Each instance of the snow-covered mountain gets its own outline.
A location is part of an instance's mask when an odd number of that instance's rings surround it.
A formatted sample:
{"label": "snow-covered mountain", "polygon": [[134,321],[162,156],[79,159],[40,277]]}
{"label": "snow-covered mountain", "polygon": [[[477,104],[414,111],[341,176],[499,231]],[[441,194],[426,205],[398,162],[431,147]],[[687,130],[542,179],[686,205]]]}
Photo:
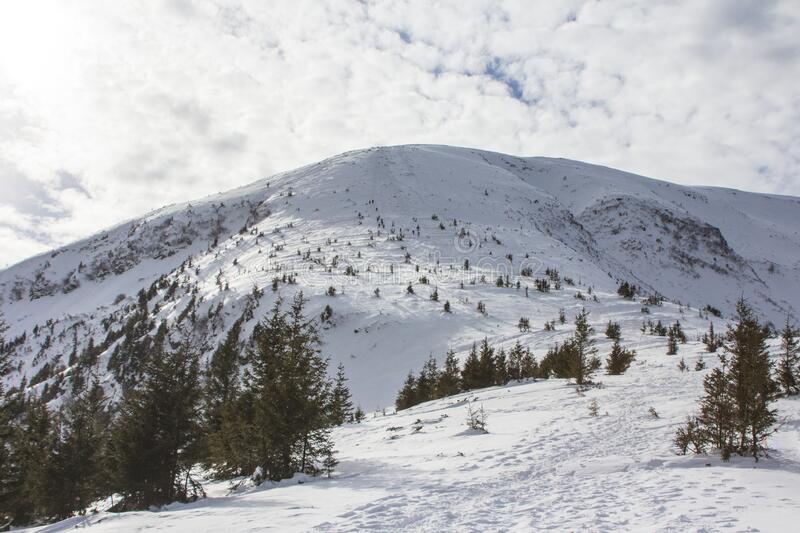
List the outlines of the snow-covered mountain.
{"label": "snow-covered mountain", "polygon": [[[408,369],[418,369],[431,352],[441,354],[450,347],[461,353],[475,340],[486,336],[499,343],[522,339],[536,348],[558,339],[557,334],[540,330],[563,306],[603,308],[604,295],[597,302],[574,299],[589,290],[612,297],[620,280],[632,281],[644,295],[656,293],[692,309],[694,314],[707,306],[729,313],[738,297],[744,294],[758,310],[777,324],[800,302],[800,199],[715,188],[682,186],[579,162],[545,158],[522,158],[484,151],[441,146],[399,146],[354,151],[202,200],[169,206],[76,243],[27,260],[0,273],[0,296],[15,354],[16,372],[8,379],[58,391],[70,374],[70,361],[92,341],[101,351],[101,367],[106,365],[143,290],[158,319],[177,321],[191,313],[210,351],[236,318],[245,315],[249,329],[279,296],[288,297],[298,289],[311,299],[309,310],[318,315],[329,304],[334,313],[323,334],[325,354],[346,366],[356,400],[368,408],[388,405]],[[549,294],[535,291],[533,281],[556,269],[564,287]],[[530,318],[535,331],[522,335],[515,326],[522,315]],[[496,287],[497,276],[508,276],[512,287]],[[442,313],[443,301],[450,301],[453,313]],[[476,312],[477,301],[485,302],[486,314]],[[265,290],[262,297],[253,296],[253,287]],[[428,297],[436,288],[438,303]],[[333,286],[336,296],[325,295]]]}

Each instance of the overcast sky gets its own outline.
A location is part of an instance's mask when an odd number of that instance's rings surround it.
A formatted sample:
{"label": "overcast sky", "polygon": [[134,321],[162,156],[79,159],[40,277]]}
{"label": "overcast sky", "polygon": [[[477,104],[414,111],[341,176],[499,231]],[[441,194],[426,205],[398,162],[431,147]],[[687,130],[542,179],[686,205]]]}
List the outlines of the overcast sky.
{"label": "overcast sky", "polygon": [[558,156],[598,163],[672,181],[800,195],[800,4],[797,0],[639,1],[318,0],[266,1],[181,0],[117,2],[2,0],[0,4],[0,267],[92,233],[165,204],[215,193],[347,150],[385,144],[432,143],[478,147],[520,155]]}

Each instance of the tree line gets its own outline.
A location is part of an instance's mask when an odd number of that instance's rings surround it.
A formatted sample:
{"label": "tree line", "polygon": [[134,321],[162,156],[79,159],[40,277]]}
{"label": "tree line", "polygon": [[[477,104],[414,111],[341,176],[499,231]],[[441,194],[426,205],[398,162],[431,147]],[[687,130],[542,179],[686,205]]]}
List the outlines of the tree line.
{"label": "tree line", "polygon": [[[529,349],[518,341],[509,351],[491,346],[487,338],[473,344],[462,368],[453,350],[447,352],[442,369],[438,368],[435,358],[431,355],[417,376],[410,371],[396,397],[395,408],[401,410],[420,403],[449,396],[464,391],[498,385],[503,385],[511,381],[527,379],[565,378],[574,379],[579,388],[592,384],[592,375],[603,365],[597,355],[596,341],[593,337],[595,331],[588,321],[589,313],[584,309],[575,317],[575,331],[570,339],[549,349],[541,361],[537,361]],[[608,374],[623,374],[635,358],[635,352],[622,346],[619,324],[609,323],[605,333],[614,343],[606,361]]]}
{"label": "tree line", "polygon": [[[279,299],[268,316],[256,325],[249,339],[242,339],[242,319],[236,322],[214,352],[205,370],[200,368],[201,351],[191,333],[178,327],[154,338],[143,357],[137,360],[136,381],[128,381],[116,405],[109,400],[97,371],[59,407],[51,408],[42,398],[19,389],[4,391],[0,380],[0,528],[62,519],[85,511],[97,500],[112,497],[113,510],[144,509],[177,501],[190,501],[203,495],[203,488],[195,477],[198,464],[221,479],[250,475],[255,483],[288,478],[299,472],[315,475],[333,470],[337,463],[330,433],[332,426],[363,419],[362,410],[354,410],[342,365],[333,380],[327,377],[328,361],[321,356],[317,324],[304,316],[305,299],[299,292],[285,311]],[[4,377],[9,371],[9,353],[0,333],[0,371]]]}

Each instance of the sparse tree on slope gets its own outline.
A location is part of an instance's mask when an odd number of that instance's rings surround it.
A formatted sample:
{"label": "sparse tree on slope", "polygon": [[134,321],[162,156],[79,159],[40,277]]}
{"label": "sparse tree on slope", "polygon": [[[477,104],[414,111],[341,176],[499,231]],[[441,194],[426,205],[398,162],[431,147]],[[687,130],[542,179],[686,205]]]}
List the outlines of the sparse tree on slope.
{"label": "sparse tree on slope", "polygon": [[330,414],[332,425],[340,425],[344,423],[353,421],[353,408],[350,391],[346,384],[347,380],[344,369],[344,365],[340,363],[337,368],[337,372],[331,397]]}
{"label": "sparse tree on slope", "polygon": [[797,394],[800,389],[798,382],[798,372],[800,372],[800,349],[797,338],[798,333],[795,327],[791,323],[788,315],[783,329],[781,332],[781,345],[780,360],[778,364],[778,373],[777,378],[782,390],[785,395],[792,395]]}
{"label": "sparse tree on slope", "polygon": [[615,340],[606,362],[607,370],[608,374],[613,375],[618,375],[622,374],[627,370],[634,359],[636,354],[635,351],[625,348],[621,346],[619,340]]}
{"label": "sparse tree on slope", "polygon": [[595,340],[591,337],[595,330],[588,324],[588,312],[584,309],[576,316],[575,323],[576,329],[573,337],[573,341],[575,350],[575,357],[573,361],[571,371],[577,385],[581,386],[590,382],[592,373],[598,366],[596,359],[597,348],[595,346]]}

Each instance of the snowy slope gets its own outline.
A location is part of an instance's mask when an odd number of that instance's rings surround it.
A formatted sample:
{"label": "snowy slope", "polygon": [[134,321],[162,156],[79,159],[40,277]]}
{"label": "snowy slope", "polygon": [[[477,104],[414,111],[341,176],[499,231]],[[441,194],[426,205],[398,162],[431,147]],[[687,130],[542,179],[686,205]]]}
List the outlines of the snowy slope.
{"label": "snowy slope", "polygon": [[[781,430],[769,440],[770,456],[757,464],[742,458],[724,466],[716,457],[678,457],[670,444],[677,424],[694,411],[706,371],[679,372],[676,361],[717,363],[696,340],[711,320],[720,332],[726,321],[701,310],[708,304],[727,314],[741,293],[776,324],[800,301],[800,199],[719,189],[680,186],[574,161],[515,157],[482,151],[438,146],[400,146],[347,153],[219,195],[168,207],[0,272],[0,296],[15,354],[11,384],[26,379],[37,390],[68,387],[71,357],[92,341],[102,347],[101,370],[121,339],[117,334],[134,312],[140,290],[153,289],[148,304],[154,320],[176,321],[193,310],[196,330],[211,351],[235,320],[246,315],[245,335],[278,298],[303,290],[314,317],[330,304],[333,320],[323,326],[323,354],[344,364],[356,402],[372,413],[364,423],[334,429],[341,464],[334,478],[299,478],[271,486],[230,491],[229,483],[207,483],[208,499],[152,512],[91,515],[38,529],[53,532],[91,525],[91,531],[251,531],[519,531],[542,530],[655,531],[782,530],[800,518],[797,488],[800,476],[800,405],[796,399],[778,401]],[[419,369],[432,352],[440,361],[449,347],[461,355],[485,335],[495,345],[527,344],[539,360],[548,348],[572,335],[571,321],[583,306],[589,311],[603,359],[611,346],[601,333],[609,319],[623,324],[623,344],[638,351],[638,358],[625,376],[596,376],[605,385],[580,395],[564,380],[549,380],[476,391],[394,413],[390,406],[407,371]],[[641,334],[639,327],[645,319],[681,322],[690,340],[677,356],[666,356],[666,339]],[[642,297],[658,291],[670,300],[642,314],[642,300],[626,301],[614,293],[621,278],[642,286]],[[485,407],[489,434],[468,432],[464,424],[467,400]],[[544,293],[534,290],[534,279],[544,277],[546,268],[558,270],[563,286]],[[552,331],[542,329],[564,309],[568,322]],[[534,330],[522,334],[516,326],[520,317],[528,317]],[[111,396],[120,390],[109,373],[104,381]],[[588,404],[595,399],[602,416],[589,417]],[[497,276],[508,276],[511,287],[497,287]],[[265,290],[260,299],[252,296],[253,286]],[[443,301],[450,301],[453,313],[443,313]],[[436,287],[440,301],[428,298]]]}
{"label": "snowy slope", "polygon": [[[363,424],[338,427],[333,434],[341,462],[334,478],[297,478],[274,485],[230,491],[229,482],[208,484],[209,498],[190,504],[176,504],[160,511],[93,515],[38,529],[50,533],[88,526],[95,532],[148,531],[475,531],[786,531],[800,518],[800,468],[800,404],[796,399],[779,401],[777,406],[785,424],[769,442],[772,452],[758,463],[739,457],[724,465],[717,456],[677,457],[670,444],[675,428],[695,408],[694,401],[701,393],[704,371],[680,372],[676,365],[679,356],[664,356],[664,338],[641,335],[629,302],[617,301],[593,310],[596,326],[611,318],[622,320],[624,343],[638,351],[637,359],[625,376],[596,376],[605,386],[579,394],[565,380],[547,380],[485,389],[415,406],[399,413],[372,413]],[[707,323],[668,304],[653,311],[653,318],[668,322],[681,318],[689,338],[694,338]],[[483,407],[488,417],[488,434],[480,434],[465,428],[466,402]],[[702,344],[690,341],[680,351],[691,369],[700,357],[713,366],[716,358],[704,353]],[[598,403],[600,416],[591,418],[588,407],[592,399]],[[600,354],[608,352],[608,340],[599,341]],[[558,339],[570,334],[568,326],[557,334]],[[612,295],[600,294],[601,301],[610,302]],[[652,406],[657,411],[658,419],[648,412]]]}
{"label": "snowy slope", "polygon": [[[18,341],[14,382],[39,375],[37,388],[69,376],[68,354],[80,351],[92,337],[97,344],[122,325],[136,303],[136,293],[161,279],[178,290],[159,288],[155,301],[159,319],[175,320],[195,296],[198,316],[207,316],[221,304],[222,315],[202,326],[210,350],[247,305],[256,310],[247,330],[279,295],[287,298],[300,289],[311,299],[310,311],[317,314],[329,303],[335,315],[324,334],[326,356],[345,365],[357,399],[366,409],[389,404],[405,371],[419,367],[430,352],[443,353],[449,346],[462,353],[477,338],[503,339],[517,336],[529,344],[545,346],[549,341],[546,331],[522,336],[515,327],[520,316],[530,317],[535,330],[555,316],[567,297],[591,287],[612,293],[620,278],[697,308],[709,304],[727,313],[741,293],[777,324],[800,299],[800,207],[799,199],[718,189],[685,187],[573,161],[515,157],[475,150],[438,146],[402,146],[354,151],[209,198],[167,207],[53,252],[24,261],[0,273],[1,307],[11,327],[7,336]],[[536,293],[525,270],[541,277],[548,266],[577,284],[549,294]],[[294,273],[297,284],[280,283],[277,294],[269,290],[273,279]],[[521,289],[495,287],[498,274],[520,282]],[[267,291],[257,303],[247,300],[254,285]],[[487,317],[476,312],[476,302],[486,302]],[[444,300],[452,302],[453,314],[442,313]],[[438,287],[439,303],[428,300],[434,286]],[[335,298],[323,295],[330,285],[338,289]],[[359,272],[356,277],[344,275],[348,264]],[[405,292],[410,280],[417,289],[413,296]],[[111,342],[103,357],[104,363],[116,344]],[[429,278],[430,286],[418,283],[421,276]]]}

